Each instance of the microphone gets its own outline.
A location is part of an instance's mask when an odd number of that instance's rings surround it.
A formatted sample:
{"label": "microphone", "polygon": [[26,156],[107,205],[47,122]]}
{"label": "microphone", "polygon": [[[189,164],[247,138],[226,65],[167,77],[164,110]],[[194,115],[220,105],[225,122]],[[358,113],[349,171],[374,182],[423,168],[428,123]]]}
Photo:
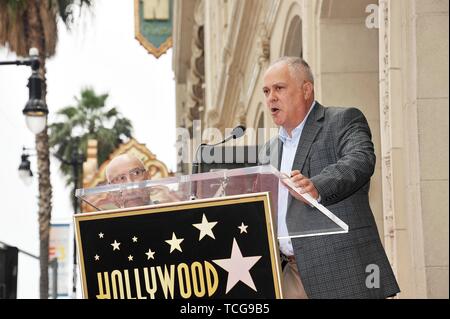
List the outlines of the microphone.
{"label": "microphone", "polygon": [[232,138],[235,139],[242,137],[244,135],[246,128],[246,127],[242,125],[239,125],[233,129],[231,133]]}
{"label": "microphone", "polygon": [[237,125],[231,132],[229,136],[224,139],[220,142],[214,144],[210,144],[202,143],[197,147],[192,168],[192,174],[194,174],[198,173],[201,160],[201,158],[200,157],[200,161],[198,161],[198,152],[201,148],[205,146],[212,147],[219,146],[217,145],[223,144],[232,139],[236,139],[241,137],[245,134],[246,127],[242,125]]}
{"label": "microphone", "polygon": [[236,139],[241,137],[244,135],[246,128],[246,127],[242,125],[238,125],[238,126],[234,128],[231,132],[229,136],[220,142],[215,144],[207,144],[203,143],[199,145],[201,146],[205,146],[214,147],[227,142],[228,141],[232,139]]}
{"label": "microphone", "polygon": [[[241,137],[245,134],[246,127],[242,125],[238,125],[231,131],[230,135],[221,141],[221,142],[213,144],[209,144],[203,143],[199,144],[195,152],[195,155],[194,160],[192,166],[192,174],[196,174],[199,173],[200,169],[200,164],[202,160],[202,155],[199,162],[198,157],[198,153],[201,148],[206,146],[210,147],[214,147],[223,144],[232,139],[236,139]],[[191,192],[191,199],[195,199],[196,198],[195,193],[193,195]]]}

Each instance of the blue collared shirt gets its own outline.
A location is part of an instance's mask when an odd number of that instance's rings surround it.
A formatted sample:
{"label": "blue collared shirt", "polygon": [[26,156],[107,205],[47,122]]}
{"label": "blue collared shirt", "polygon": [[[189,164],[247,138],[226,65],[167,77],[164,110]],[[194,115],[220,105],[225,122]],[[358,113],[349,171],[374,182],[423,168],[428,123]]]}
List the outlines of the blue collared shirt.
{"label": "blue collared shirt", "polygon": [[[303,120],[291,133],[291,138],[282,126],[279,131],[279,138],[283,144],[282,157],[280,167],[280,172],[290,175],[300,139],[305,124],[309,115],[317,102],[314,101],[309,111]],[[288,237],[289,235],[286,222],[286,218],[288,201],[289,192],[280,182],[278,190],[278,237]],[[279,239],[279,244],[281,252],[285,255],[289,256],[294,255],[291,239]]]}

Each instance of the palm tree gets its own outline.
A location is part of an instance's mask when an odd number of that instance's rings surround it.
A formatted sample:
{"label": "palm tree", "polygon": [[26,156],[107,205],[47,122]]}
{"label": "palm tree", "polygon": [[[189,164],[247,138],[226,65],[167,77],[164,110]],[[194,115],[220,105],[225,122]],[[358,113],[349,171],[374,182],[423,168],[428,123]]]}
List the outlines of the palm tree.
{"label": "palm tree", "polygon": [[62,159],[60,169],[66,177],[67,184],[73,183],[72,167],[67,164],[73,157],[74,153],[86,154],[88,139],[96,139],[98,142],[98,163],[103,163],[117,146],[124,142],[124,138],[130,138],[132,129],[131,121],[121,115],[116,108],[109,108],[105,105],[108,98],[108,94],[97,95],[92,88],[81,89],[80,97],[75,97],[76,105],[65,107],[56,113],[63,118],[61,122],[54,123],[49,126],[50,132],[49,142],[51,147],[54,147],[56,156]]}
{"label": "palm tree", "polygon": [[[45,77],[45,61],[54,54],[57,41],[57,23],[59,16],[69,28],[74,19],[73,14],[76,5],[81,7],[85,5],[90,6],[92,1],[88,0],[0,0],[0,46],[6,46],[19,56],[27,56],[30,48],[34,47],[38,49],[41,66],[40,72],[44,82],[42,97],[45,101],[46,94]],[[40,262],[40,298],[48,299],[48,265],[49,235],[52,205],[52,189],[50,181],[49,158],[49,149],[47,129],[37,135],[35,140],[37,155],[39,194],[39,214]]]}

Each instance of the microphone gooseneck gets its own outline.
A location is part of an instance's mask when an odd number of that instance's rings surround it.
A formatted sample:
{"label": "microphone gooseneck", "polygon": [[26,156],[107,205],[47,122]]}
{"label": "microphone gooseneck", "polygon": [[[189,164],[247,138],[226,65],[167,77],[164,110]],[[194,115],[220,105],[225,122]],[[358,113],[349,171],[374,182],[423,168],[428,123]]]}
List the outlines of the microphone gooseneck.
{"label": "microphone gooseneck", "polygon": [[[231,131],[230,135],[220,142],[215,144],[210,144],[202,143],[198,145],[194,154],[194,156],[192,166],[192,174],[202,173],[201,172],[200,167],[202,160],[202,153],[201,149],[206,146],[210,147],[214,147],[223,144],[232,139],[236,139],[241,137],[245,134],[246,127],[242,125],[238,125]],[[191,199],[196,199],[196,183],[193,184],[195,184],[191,192]],[[200,161],[198,158],[198,153],[200,149]]]}

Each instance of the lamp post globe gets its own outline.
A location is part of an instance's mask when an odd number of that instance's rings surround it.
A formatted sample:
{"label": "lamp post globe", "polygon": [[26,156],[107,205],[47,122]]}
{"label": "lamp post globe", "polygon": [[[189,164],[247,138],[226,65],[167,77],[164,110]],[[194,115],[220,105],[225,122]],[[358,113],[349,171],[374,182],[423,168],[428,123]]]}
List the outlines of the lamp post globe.
{"label": "lamp post globe", "polygon": [[26,125],[31,132],[35,134],[38,134],[44,130],[46,126],[47,122],[47,116],[48,112],[47,108],[45,104],[42,100],[38,99],[30,99],[26,104],[25,109],[24,107],[23,113],[25,116]]}
{"label": "lamp post globe", "polygon": [[30,162],[28,158],[30,156],[26,154],[22,154],[21,158],[21,162],[19,168],[18,167],[19,175],[20,179],[27,185],[31,184],[32,179],[33,175],[30,166]]}
{"label": "lamp post globe", "polygon": [[47,122],[47,117],[48,111],[47,106],[45,102],[42,98],[42,89],[43,79],[39,73],[40,63],[38,55],[38,50],[35,48],[30,48],[30,64],[32,69],[32,73],[28,81],[27,87],[29,88],[29,99],[24,108],[23,113],[25,116],[27,126],[32,133],[38,134],[44,130],[46,126]]}

